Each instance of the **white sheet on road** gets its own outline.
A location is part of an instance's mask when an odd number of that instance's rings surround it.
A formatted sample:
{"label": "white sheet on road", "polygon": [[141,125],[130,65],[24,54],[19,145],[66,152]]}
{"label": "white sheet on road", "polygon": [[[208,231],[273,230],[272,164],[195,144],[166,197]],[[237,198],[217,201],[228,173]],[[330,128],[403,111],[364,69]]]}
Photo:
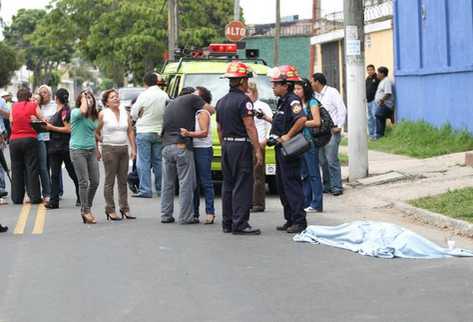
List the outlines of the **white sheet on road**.
{"label": "white sheet on road", "polygon": [[469,257],[473,256],[473,251],[458,248],[450,249],[441,247],[421,236],[400,226],[388,223],[371,221],[356,221],[336,226],[320,226],[316,225],[308,226],[306,230],[299,234],[293,237],[293,241],[328,245],[353,251],[362,255],[386,258],[392,258],[396,257],[407,258],[421,258],[425,259],[444,258],[455,256],[464,257]]}

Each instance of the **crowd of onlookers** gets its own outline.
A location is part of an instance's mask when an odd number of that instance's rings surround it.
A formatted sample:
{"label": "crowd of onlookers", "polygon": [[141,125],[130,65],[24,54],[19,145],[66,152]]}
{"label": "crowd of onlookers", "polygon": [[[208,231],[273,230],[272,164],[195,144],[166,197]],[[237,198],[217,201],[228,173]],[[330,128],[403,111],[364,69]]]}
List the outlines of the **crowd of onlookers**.
{"label": "crowd of onlookers", "polygon": [[[92,210],[93,201],[100,181],[99,160],[103,163],[105,175],[104,182],[105,214],[106,220],[134,219],[128,201],[129,165],[129,159],[134,161],[136,192],[132,196],[138,198],[153,198],[153,187],[161,198],[161,219],[162,223],[173,222],[173,200],[177,181],[181,190],[179,222],[184,223],[198,223],[200,194],[205,196],[206,224],[212,224],[215,218],[214,197],[211,168],[213,155],[210,119],[215,110],[211,105],[212,95],[205,87],[184,88],[178,97],[171,101],[162,87],[163,81],[158,73],[148,73],[144,79],[145,91],[140,94],[129,110],[122,108],[117,89],[104,91],[101,98],[103,108],[100,112],[92,91],[84,90],[75,98],[70,98],[67,89],[59,88],[54,94],[49,86],[43,84],[33,93],[26,87],[18,89],[17,101],[13,103],[11,93],[2,92],[0,100],[0,150],[4,151],[8,141],[11,164],[11,199],[14,204],[43,202],[46,208],[53,209],[59,208],[64,189],[62,170],[63,164],[75,188],[75,199],[84,223],[93,224],[98,221]],[[343,193],[340,163],[338,157],[342,130],[345,126],[346,110],[342,97],[336,89],[327,85],[324,74],[315,73],[310,80],[303,79],[294,84],[294,92],[300,99],[306,114],[310,114],[312,109],[322,106],[328,111],[335,125],[329,143],[320,147],[313,145],[301,160],[306,212],[323,212],[323,192],[337,196]],[[368,106],[368,130],[370,139],[377,139],[384,135],[386,119],[391,117],[393,112],[393,94],[387,68],[379,66],[377,74],[372,64],[367,67],[366,91]],[[271,127],[272,109],[258,98],[258,87],[250,81],[247,92],[256,112],[255,122],[259,141],[263,152]],[[263,163],[254,164],[254,192],[252,212],[265,211],[265,168],[263,155]],[[0,202],[6,202],[6,185],[5,172],[0,165]],[[115,180],[118,188],[118,209],[115,205],[114,195]]]}

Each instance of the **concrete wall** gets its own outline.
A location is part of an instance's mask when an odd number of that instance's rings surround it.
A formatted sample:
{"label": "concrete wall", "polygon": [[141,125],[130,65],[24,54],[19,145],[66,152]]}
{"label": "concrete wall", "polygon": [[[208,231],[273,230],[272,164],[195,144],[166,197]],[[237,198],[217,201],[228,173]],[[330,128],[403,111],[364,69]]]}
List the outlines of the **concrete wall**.
{"label": "concrete wall", "polygon": [[394,4],[395,54],[395,69],[398,118],[413,120],[425,120],[437,126],[447,123],[458,129],[467,129],[473,133],[473,0],[428,0],[406,1],[395,0]]}
{"label": "concrete wall", "polygon": [[[280,37],[280,65],[290,64],[295,66],[299,71],[300,74],[305,77],[309,76],[310,62],[310,36],[291,36],[289,37]],[[260,53],[260,58],[264,59],[271,67],[273,64],[273,37],[256,37],[252,38],[246,38],[246,49],[259,49]],[[240,56],[244,58],[244,51],[240,52]]]}
{"label": "concrete wall", "polygon": [[388,68],[390,72],[390,79],[392,76],[394,71],[393,67],[394,63],[393,36],[392,30],[385,30],[383,31],[375,32],[365,35],[365,61],[366,65],[371,64],[375,65],[376,68],[380,66],[384,66]]}

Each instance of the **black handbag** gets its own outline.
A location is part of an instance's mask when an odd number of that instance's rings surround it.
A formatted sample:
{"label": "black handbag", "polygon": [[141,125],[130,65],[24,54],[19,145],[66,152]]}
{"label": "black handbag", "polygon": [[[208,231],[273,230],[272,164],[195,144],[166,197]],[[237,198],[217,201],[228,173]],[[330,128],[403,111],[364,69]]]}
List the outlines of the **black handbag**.
{"label": "black handbag", "polygon": [[282,154],[285,159],[295,159],[300,157],[306,152],[310,149],[310,143],[304,136],[302,132],[287,141],[281,144],[281,150]]}
{"label": "black handbag", "polygon": [[[321,125],[317,128],[310,128],[312,136],[313,142],[317,147],[322,147],[329,143],[331,139],[332,135],[331,130],[335,127],[332,119],[328,111],[327,111],[321,104],[319,108]],[[309,113],[308,118],[310,120],[312,120],[312,115],[313,114]]]}

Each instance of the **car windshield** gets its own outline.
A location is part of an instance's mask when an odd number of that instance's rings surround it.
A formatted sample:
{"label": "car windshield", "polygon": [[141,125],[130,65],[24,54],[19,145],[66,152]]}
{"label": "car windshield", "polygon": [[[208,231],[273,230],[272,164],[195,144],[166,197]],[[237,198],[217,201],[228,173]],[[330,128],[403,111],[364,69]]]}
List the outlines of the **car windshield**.
{"label": "car windshield", "polygon": [[119,89],[119,94],[120,100],[130,100],[130,101],[137,97],[143,90],[144,92],[144,88],[123,88]]}
{"label": "car windshield", "polygon": [[[183,87],[190,87],[203,86],[210,90],[212,94],[212,104],[215,105],[218,100],[228,93],[229,87],[227,79],[222,79],[220,74],[189,74],[185,75]],[[272,109],[275,110],[277,101],[274,95],[269,78],[263,75],[260,75],[250,80],[256,82],[259,94],[259,99],[271,106]]]}

